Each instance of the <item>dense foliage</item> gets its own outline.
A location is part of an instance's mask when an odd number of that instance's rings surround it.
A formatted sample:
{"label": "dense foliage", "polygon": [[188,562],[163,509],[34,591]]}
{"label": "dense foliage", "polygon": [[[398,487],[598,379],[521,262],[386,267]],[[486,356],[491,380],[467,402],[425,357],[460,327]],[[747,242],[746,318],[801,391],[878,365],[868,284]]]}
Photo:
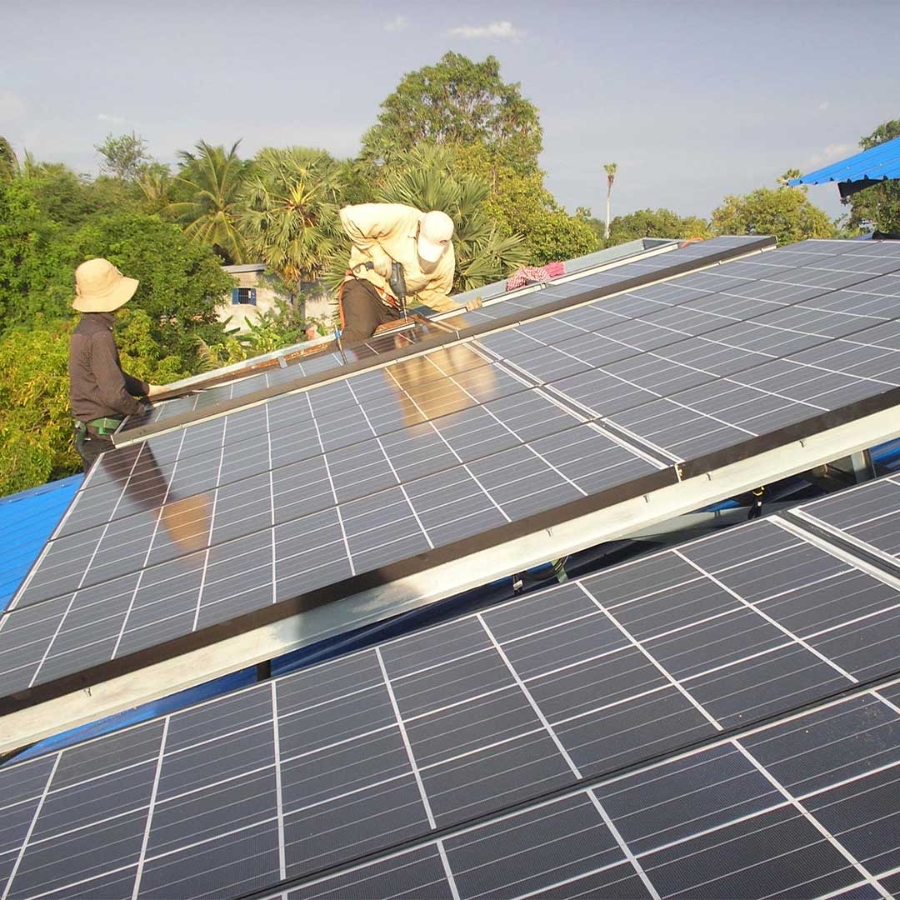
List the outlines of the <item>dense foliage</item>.
{"label": "dense foliage", "polygon": [[700,217],[682,217],[667,209],[654,210],[646,209],[613,218],[610,224],[610,232],[609,245],[615,245],[642,238],[693,239],[705,239],[712,236],[708,223]]}
{"label": "dense foliage", "polygon": [[811,203],[806,195],[806,187],[792,188],[782,183],[777,189],[760,188],[744,196],[726,196],[722,205],[712,212],[712,226],[713,234],[752,235],[775,235],[780,246],[812,238],[829,238],[834,236],[834,226],[825,212]]}
{"label": "dense foliage", "polygon": [[388,161],[422,143],[463,146],[479,144],[522,176],[538,171],[538,157],[542,148],[542,131],[537,108],[521,95],[520,84],[508,84],[501,79],[499,61],[491,55],[479,64],[458,53],[447,52],[438,63],[405,75],[395,92],[383,101],[377,124],[363,137],[363,157]]}
{"label": "dense foliage", "polygon": [[[850,196],[848,202],[851,210],[849,220],[851,226],[874,228],[883,233],[900,236],[900,180],[882,182]],[[900,120],[891,120],[882,124],[871,134],[861,139],[860,146],[864,151],[900,136]]]}

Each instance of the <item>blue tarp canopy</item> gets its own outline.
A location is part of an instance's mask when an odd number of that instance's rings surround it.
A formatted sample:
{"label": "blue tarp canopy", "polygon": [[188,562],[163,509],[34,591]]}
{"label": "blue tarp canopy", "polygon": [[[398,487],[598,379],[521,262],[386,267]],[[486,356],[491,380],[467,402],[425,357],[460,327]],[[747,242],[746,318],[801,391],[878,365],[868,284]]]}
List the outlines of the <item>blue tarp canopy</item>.
{"label": "blue tarp canopy", "polygon": [[900,136],[874,147],[790,181],[789,185],[837,183],[842,197],[846,197],[878,182],[891,179],[900,179]]}

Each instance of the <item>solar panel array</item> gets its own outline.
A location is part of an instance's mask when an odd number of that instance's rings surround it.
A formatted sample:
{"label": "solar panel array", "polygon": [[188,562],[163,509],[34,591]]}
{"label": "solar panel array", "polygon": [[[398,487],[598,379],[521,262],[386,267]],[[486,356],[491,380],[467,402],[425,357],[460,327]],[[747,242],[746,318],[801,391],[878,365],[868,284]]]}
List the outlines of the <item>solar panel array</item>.
{"label": "solar panel array", "polygon": [[734,261],[710,271],[636,290],[598,304],[481,338],[479,343],[560,398],[574,402],[583,414],[597,418],[673,459],[681,460],[727,447],[756,435],[878,394],[900,385],[897,297],[900,293],[900,271],[900,247],[849,242],[812,241],[746,261]]}
{"label": "solar panel array", "polygon": [[723,236],[706,241],[683,245],[676,250],[635,260],[606,271],[595,272],[575,280],[561,279],[550,283],[541,289],[514,293],[497,303],[489,303],[480,309],[443,316],[439,321],[460,330],[494,325],[499,320],[514,316],[525,317],[546,306],[576,297],[589,289],[600,290],[609,289],[635,278],[654,280],[675,267],[696,263],[701,266],[713,263],[718,253],[749,251],[753,247],[760,249],[773,246],[740,236]]}
{"label": "solar panel array", "polygon": [[[0,627],[0,694],[8,695],[324,587],[345,595],[349,579],[412,559],[426,569],[433,549],[462,547],[469,538],[489,546],[501,529],[551,510],[563,522],[570,504],[652,476],[656,485],[676,483],[671,464],[843,408],[865,397],[891,396],[900,372],[892,294],[900,282],[900,248],[849,242],[812,242],[765,255],[760,262],[730,262],[716,269],[595,303],[301,392],[115,452],[98,467]],[[729,355],[751,367],[734,371]],[[848,375],[833,366],[844,359]]]}
{"label": "solar panel array", "polygon": [[[632,241],[565,261],[563,274],[555,277],[546,282],[534,283],[509,291],[507,289],[508,279],[504,279],[462,292],[453,296],[454,301],[461,306],[465,306],[469,301],[479,298],[484,302],[498,301],[517,298],[523,294],[541,290],[548,284],[564,283],[594,271],[614,265],[621,265],[636,257],[646,256],[652,254],[671,252],[678,248],[679,241],[671,239],[644,238]],[[439,313],[434,317],[440,319],[447,314]]]}
{"label": "solar panel array", "polygon": [[[328,350],[289,364],[283,368],[272,369],[188,396],[160,404],[147,414],[129,418],[119,433],[120,443],[129,438],[129,432],[152,433],[154,425],[164,426],[174,421],[179,423],[203,418],[219,408],[267,391],[277,391],[299,381],[307,382],[339,375],[342,368],[369,360],[381,366],[385,356],[409,355],[405,351],[416,350],[418,344],[448,344],[458,340],[457,329],[483,330],[496,327],[502,318],[519,319],[537,314],[550,305],[569,302],[593,293],[598,295],[635,280],[651,280],[686,269],[710,265],[730,255],[748,254],[772,246],[770,239],[722,237],[623,264],[607,272],[594,272],[591,266],[585,266],[585,274],[542,290],[528,288],[494,300],[491,305],[475,312],[444,317],[441,325],[418,325],[415,330],[396,334],[377,335],[362,346]],[[462,302],[468,295],[460,295]]]}
{"label": "solar panel array", "polygon": [[[44,896],[235,897],[272,890],[282,897],[495,896],[891,896],[900,879],[900,669],[896,653],[871,652],[872,634],[895,646],[900,633],[900,579],[779,516],[754,522],[472,615],[51,755],[0,770],[0,894],[7,900]],[[845,515],[837,496],[828,502]]]}
{"label": "solar panel array", "polygon": [[[96,469],[86,490],[0,625],[0,690],[6,694],[192,631],[511,522],[623,479],[659,469],[461,346],[431,357],[281,400],[110,454]],[[457,364],[458,374],[443,374]]]}

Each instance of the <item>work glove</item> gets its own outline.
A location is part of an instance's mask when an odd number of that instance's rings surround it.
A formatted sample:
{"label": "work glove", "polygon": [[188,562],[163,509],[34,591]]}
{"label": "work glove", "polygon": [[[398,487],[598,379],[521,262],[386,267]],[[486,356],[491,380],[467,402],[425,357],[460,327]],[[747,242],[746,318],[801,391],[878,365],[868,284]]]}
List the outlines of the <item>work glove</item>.
{"label": "work glove", "polygon": [[377,244],[370,249],[374,271],[376,272],[386,280],[390,278],[391,274],[392,258]]}

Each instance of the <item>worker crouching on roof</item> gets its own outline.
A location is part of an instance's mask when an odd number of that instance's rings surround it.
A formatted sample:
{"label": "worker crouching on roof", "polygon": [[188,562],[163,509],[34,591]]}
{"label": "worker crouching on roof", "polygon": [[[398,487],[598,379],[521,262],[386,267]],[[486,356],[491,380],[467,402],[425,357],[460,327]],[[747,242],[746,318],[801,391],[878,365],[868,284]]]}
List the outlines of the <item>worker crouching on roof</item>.
{"label": "worker crouching on roof", "polygon": [[114,313],[134,296],[139,283],[136,279],[127,278],[106,259],[96,258],[81,264],[76,271],[76,296],[72,304],[74,309],[84,314],[71,335],[68,367],[70,382],[70,403],[75,422],[75,445],[87,472],[100,454],[113,447],[111,436],[125,416],[139,414],[146,408],[138,398],[152,397],[164,389],[134,378],[123,371],[113,335]]}
{"label": "worker crouching on roof", "polygon": [[344,207],[340,212],[341,223],[352,243],[348,270],[341,288],[340,301],[342,340],[347,345],[367,340],[380,325],[402,318],[404,297],[399,297],[390,282],[394,262],[402,265],[407,295],[416,296],[418,303],[440,312],[459,308],[448,296],[452,288],[455,269],[455,257],[452,242],[454,226],[449,216],[440,211],[422,212],[406,205],[372,203]]}

